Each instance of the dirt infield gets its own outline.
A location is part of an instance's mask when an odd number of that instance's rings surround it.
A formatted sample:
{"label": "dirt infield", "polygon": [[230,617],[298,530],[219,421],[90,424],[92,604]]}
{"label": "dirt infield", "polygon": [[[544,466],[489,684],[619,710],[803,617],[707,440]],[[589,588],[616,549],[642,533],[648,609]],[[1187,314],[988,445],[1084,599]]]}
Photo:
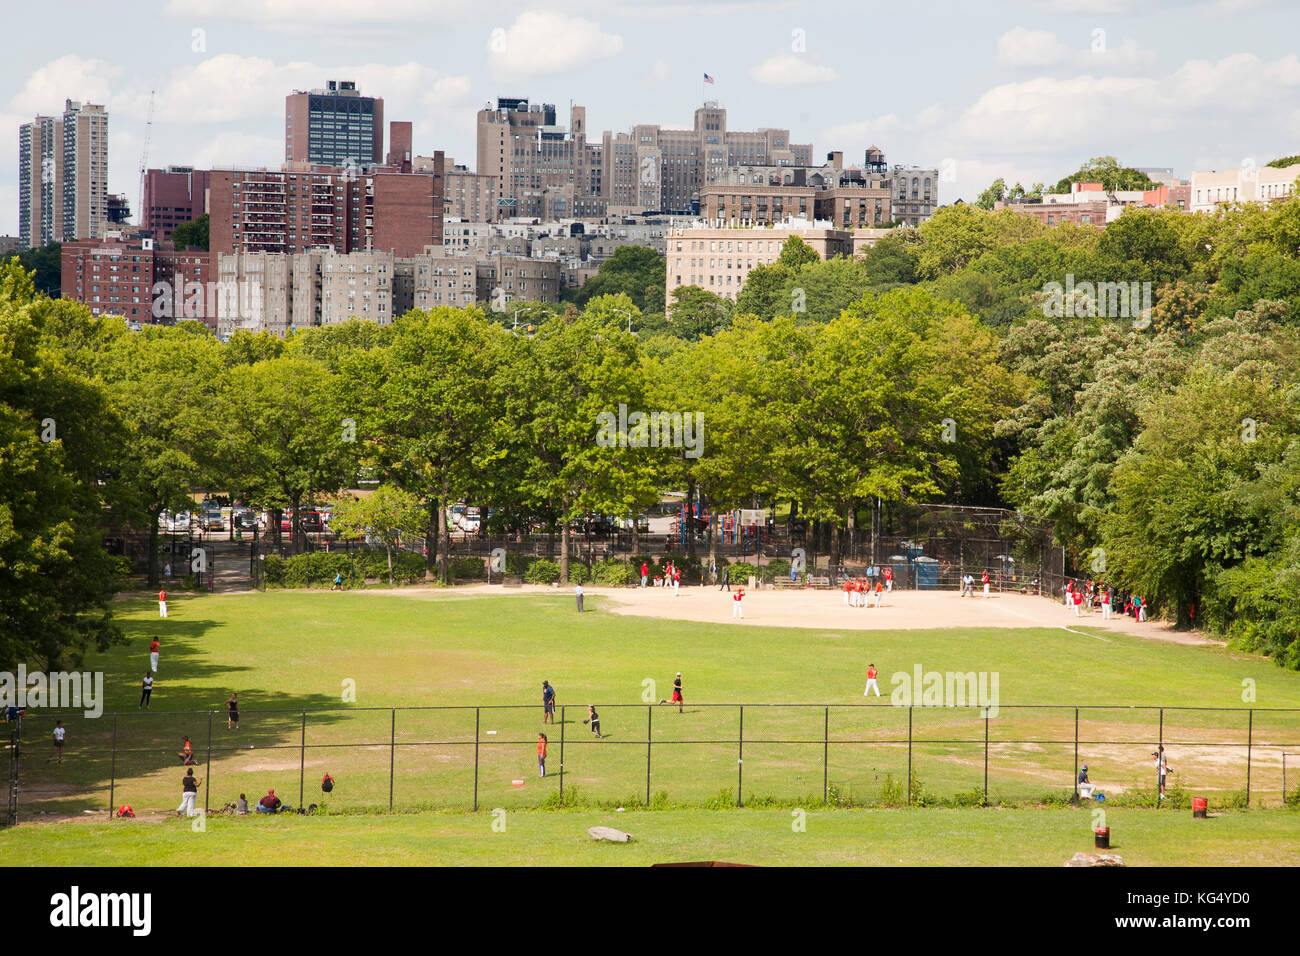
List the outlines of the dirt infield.
{"label": "dirt infield", "polygon": [[[612,613],[686,621],[756,626],[859,630],[902,630],[962,627],[1034,628],[1057,627],[1103,642],[1108,631],[1192,646],[1222,645],[1196,632],[1175,631],[1169,623],[1156,621],[1139,623],[1121,613],[1105,621],[1098,610],[1078,617],[1061,602],[1042,597],[1012,593],[994,593],[986,600],[980,595],[962,598],[957,591],[895,591],[884,594],[881,607],[846,607],[842,591],[810,589],[746,589],[742,619],[733,619],[733,594],[711,587],[682,587],[676,597],[670,588],[607,588],[584,585],[584,595],[607,597]],[[486,595],[572,593],[570,588],[538,586],[505,589],[498,586],[473,585],[449,591],[420,589],[372,590],[361,593],[397,594],[418,599],[448,599]],[[1076,629],[1081,626],[1103,630],[1102,635]]]}

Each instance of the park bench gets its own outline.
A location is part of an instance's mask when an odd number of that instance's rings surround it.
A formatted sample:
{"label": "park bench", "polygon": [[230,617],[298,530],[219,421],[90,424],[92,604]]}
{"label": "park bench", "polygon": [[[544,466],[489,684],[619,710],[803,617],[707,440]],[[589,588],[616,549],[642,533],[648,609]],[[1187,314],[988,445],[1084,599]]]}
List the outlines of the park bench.
{"label": "park bench", "polygon": [[809,580],[812,587],[820,589],[831,589],[833,585],[829,576],[810,576]]}
{"label": "park bench", "polygon": [[787,577],[776,577],[773,582],[774,589],[801,589],[805,587],[804,583],[799,581],[792,581]]}

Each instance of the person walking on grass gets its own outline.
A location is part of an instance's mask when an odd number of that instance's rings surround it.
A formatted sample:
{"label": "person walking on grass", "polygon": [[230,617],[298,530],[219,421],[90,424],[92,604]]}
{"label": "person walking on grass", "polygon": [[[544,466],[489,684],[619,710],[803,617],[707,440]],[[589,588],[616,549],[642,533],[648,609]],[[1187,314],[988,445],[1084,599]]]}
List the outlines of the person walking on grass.
{"label": "person walking on grass", "polygon": [[743,586],[737,589],[733,594],[733,619],[743,619],[743,614],[742,603],[745,592]]}
{"label": "person walking on grass", "polygon": [[538,738],[537,751],[539,771],[539,777],[546,777],[546,770],[545,763],[547,755],[547,749],[548,737],[543,733],[539,733]]}
{"label": "person walking on grass", "polygon": [[160,618],[165,619],[168,617],[167,602],[167,595],[165,589],[161,589],[158,596],[159,606]]}
{"label": "person walking on grass", "polygon": [[228,712],[228,730],[239,730],[239,706],[236,692],[232,692],[231,697],[226,701]]}
{"label": "person walking on grass", "polygon": [[146,672],[142,681],[142,691],[138,709],[149,709],[150,701],[154,680],[150,672]]}
{"label": "person walking on grass", "polygon": [[156,674],[158,670],[159,656],[159,650],[160,646],[158,638],[156,637],[151,641],[149,654],[150,662],[150,671]]}
{"label": "person walking on grass", "polygon": [[53,739],[54,757],[50,759],[56,759],[57,763],[61,764],[63,749],[66,736],[66,730],[61,720],[56,722],[56,725],[53,731]]}
{"label": "person walking on grass", "polygon": [[195,778],[193,768],[189,768],[182,780],[183,790],[181,803],[176,812],[178,818],[183,810],[188,818],[196,815],[195,802],[197,795],[197,788],[201,778]]}
{"label": "person walking on grass", "polygon": [[554,689],[545,679],[542,684],[542,699],[544,708],[543,721],[544,724],[548,723],[554,724],[554,720],[556,697]]}
{"label": "person walking on grass", "polygon": [[881,697],[877,683],[877,670],[873,664],[869,664],[867,675],[866,687],[864,691],[864,698],[874,691],[876,697]]}
{"label": "person walking on grass", "polygon": [[599,738],[602,736],[600,729],[600,719],[594,705],[588,704],[588,716],[584,721],[585,724],[589,724],[592,733]]}

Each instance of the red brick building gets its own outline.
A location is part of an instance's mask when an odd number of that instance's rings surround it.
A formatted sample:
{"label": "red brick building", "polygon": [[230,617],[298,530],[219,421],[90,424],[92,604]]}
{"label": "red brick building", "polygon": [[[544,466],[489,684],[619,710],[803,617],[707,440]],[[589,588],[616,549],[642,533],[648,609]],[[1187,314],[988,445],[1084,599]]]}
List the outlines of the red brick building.
{"label": "red brick building", "polygon": [[244,252],[301,253],[317,248],[344,253],[374,249],[415,256],[428,244],[442,245],[442,152],[437,153],[432,171],[403,173],[379,166],[354,174],[338,167],[295,165],[280,171],[257,169],[212,171],[209,191],[210,249],[213,254]]}
{"label": "red brick building", "polygon": [[170,166],[165,169],[149,169],[145,176],[141,217],[141,228],[157,239],[169,239],[176,226],[193,220],[206,212],[206,197],[210,172],[183,166]]}
{"label": "red brick building", "polygon": [[215,329],[216,313],[209,301],[216,299],[209,285],[210,253],[195,250],[177,251],[170,243],[144,239],[125,241],[114,237],[102,240],[83,240],[63,243],[61,267],[61,297],[85,304],[94,315],[121,315],[130,323],[173,324],[178,318],[201,321]]}

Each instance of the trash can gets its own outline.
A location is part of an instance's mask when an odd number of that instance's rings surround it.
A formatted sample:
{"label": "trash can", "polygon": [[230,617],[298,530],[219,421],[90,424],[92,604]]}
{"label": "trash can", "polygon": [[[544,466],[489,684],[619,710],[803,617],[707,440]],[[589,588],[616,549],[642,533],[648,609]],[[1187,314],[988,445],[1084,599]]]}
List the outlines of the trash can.
{"label": "trash can", "polygon": [[1208,803],[1207,798],[1192,798],[1193,817],[1196,819],[1206,819],[1208,816]]}
{"label": "trash can", "polygon": [[1109,838],[1110,828],[1108,827],[1098,827],[1094,829],[1095,845],[1095,849],[1109,849]]}

